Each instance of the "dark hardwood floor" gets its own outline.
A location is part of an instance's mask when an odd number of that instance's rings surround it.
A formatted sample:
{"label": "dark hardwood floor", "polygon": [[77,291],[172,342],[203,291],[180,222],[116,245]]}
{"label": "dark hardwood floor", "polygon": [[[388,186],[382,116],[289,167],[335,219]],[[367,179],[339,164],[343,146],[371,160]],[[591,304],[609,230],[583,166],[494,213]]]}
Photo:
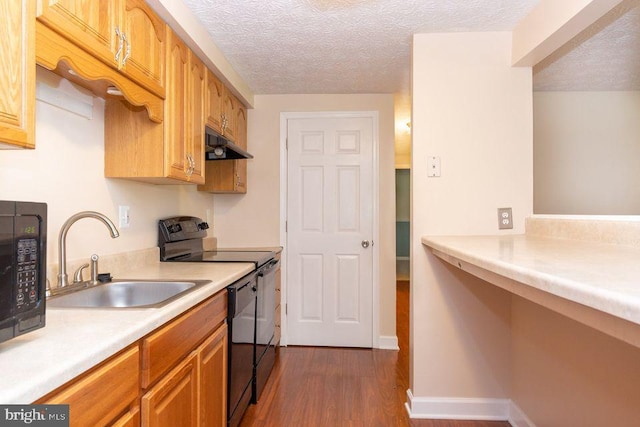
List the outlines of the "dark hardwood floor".
{"label": "dark hardwood floor", "polygon": [[263,426],[302,427],[325,426],[329,427],[402,426],[425,427],[510,427],[508,422],[428,420],[410,420],[404,405],[409,384],[409,287],[407,282],[399,282],[397,294],[397,329],[400,351],[311,347],[283,347],[267,385],[258,404],[250,406],[241,423],[240,427]]}

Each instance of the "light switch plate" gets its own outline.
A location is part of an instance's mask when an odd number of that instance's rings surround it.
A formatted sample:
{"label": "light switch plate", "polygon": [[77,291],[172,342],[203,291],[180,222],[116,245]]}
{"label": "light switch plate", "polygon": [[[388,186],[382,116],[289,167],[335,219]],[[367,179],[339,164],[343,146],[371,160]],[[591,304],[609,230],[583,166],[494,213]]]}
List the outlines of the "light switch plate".
{"label": "light switch plate", "polygon": [[499,229],[513,229],[512,208],[498,208],[498,221]]}
{"label": "light switch plate", "polygon": [[121,205],[119,207],[119,228],[128,228],[130,225],[130,207]]}

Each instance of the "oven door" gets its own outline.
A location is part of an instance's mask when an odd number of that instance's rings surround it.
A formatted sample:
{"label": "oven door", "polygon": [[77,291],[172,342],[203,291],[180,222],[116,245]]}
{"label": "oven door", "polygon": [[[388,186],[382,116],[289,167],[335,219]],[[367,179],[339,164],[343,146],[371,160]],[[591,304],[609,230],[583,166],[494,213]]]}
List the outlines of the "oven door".
{"label": "oven door", "polygon": [[254,360],[255,322],[256,304],[256,283],[255,274],[251,274],[228,287],[229,304],[228,321],[230,340],[228,351],[228,412],[229,426],[237,426],[252,398],[252,391]]}
{"label": "oven door", "polygon": [[256,375],[253,395],[254,403],[257,402],[264,387],[275,361],[275,349],[273,339],[275,332],[275,309],[276,305],[275,296],[275,273],[280,267],[280,261],[274,258],[258,271],[258,278],[257,287],[258,291],[257,300],[256,329]]}

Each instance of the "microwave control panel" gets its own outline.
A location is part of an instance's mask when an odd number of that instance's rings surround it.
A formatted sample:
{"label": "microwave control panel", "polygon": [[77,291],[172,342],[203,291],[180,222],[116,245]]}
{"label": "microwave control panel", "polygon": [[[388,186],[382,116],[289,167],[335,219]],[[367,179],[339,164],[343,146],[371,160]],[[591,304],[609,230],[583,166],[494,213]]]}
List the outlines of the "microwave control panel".
{"label": "microwave control panel", "polygon": [[40,297],[39,292],[40,271],[39,270],[40,261],[39,256],[39,222],[37,218],[33,216],[21,216],[16,218],[15,253],[16,264],[15,297],[15,308],[17,312],[25,311],[37,306]]}

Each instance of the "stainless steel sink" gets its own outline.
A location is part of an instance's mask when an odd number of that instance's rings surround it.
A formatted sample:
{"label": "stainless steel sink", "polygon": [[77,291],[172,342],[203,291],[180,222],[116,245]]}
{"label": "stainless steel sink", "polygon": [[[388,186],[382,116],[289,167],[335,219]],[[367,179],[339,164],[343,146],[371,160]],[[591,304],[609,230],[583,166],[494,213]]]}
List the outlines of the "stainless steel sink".
{"label": "stainless steel sink", "polygon": [[161,307],[195,289],[210,282],[206,280],[180,281],[144,280],[114,280],[114,281],[89,287],[73,292],[50,297],[47,301],[47,308],[154,308]]}

